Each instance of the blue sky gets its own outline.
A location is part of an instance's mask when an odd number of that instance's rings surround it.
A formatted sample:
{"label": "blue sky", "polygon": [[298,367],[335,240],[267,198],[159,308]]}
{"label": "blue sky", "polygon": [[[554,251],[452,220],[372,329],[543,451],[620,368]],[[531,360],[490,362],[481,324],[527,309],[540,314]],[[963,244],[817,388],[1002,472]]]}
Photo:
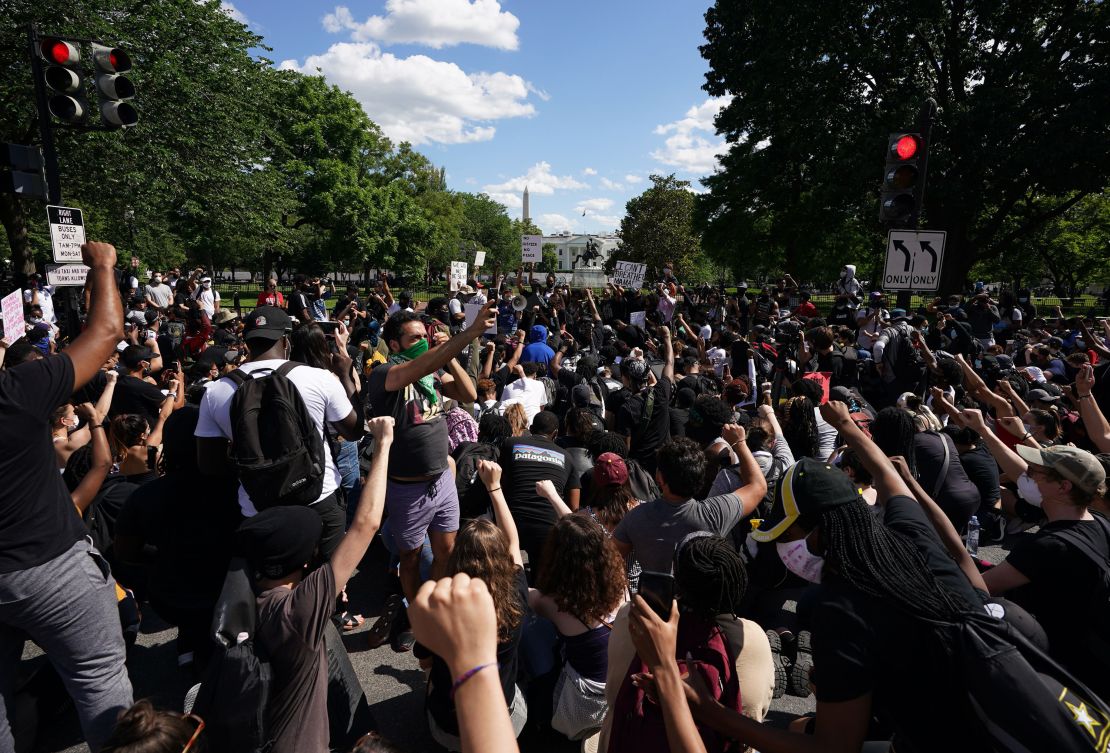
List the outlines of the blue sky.
{"label": "blue sky", "polygon": [[724,102],[710,99],[701,88],[705,65],[698,52],[707,2],[682,0],[348,0],[341,4],[295,0],[234,0],[223,5],[264,37],[277,64],[312,74],[319,68],[328,80],[355,94],[369,115],[396,141],[408,140],[447,172],[451,189],[487,192],[507,205],[512,216],[520,216],[520,190],[529,185],[533,220],[548,234],[563,230],[597,232],[618,228],[626,200],[646,188],[649,173],[673,173],[694,181],[712,170],[721,143],[712,130],[712,117]]}

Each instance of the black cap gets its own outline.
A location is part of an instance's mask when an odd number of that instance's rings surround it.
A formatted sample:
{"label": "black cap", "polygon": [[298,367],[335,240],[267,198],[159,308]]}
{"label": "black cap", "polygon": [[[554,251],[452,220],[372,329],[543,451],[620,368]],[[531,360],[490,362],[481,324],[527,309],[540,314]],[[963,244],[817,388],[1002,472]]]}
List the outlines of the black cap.
{"label": "black cap", "polygon": [[322,529],[322,522],[318,513],[310,508],[301,506],[277,506],[264,510],[243,522],[237,530],[237,540],[241,549],[257,578],[276,579],[299,570],[312,556],[319,541]]}
{"label": "black cap", "polygon": [[143,360],[149,361],[153,358],[154,354],[152,349],[143,345],[129,345],[123,352],[121,356],[121,360],[125,367],[131,370],[137,369]]}
{"label": "black cap", "polygon": [[804,516],[809,517],[858,501],[863,503],[860,493],[852,481],[846,474],[830,465],[811,458],[803,458],[788,469],[779,480],[776,486],[774,503],[770,512],[758,528],[750,534],[755,541],[763,543],[777,540],[795,521]]}
{"label": "black cap", "polygon": [[244,327],[243,336],[245,340],[258,339],[276,340],[282,336],[292,331],[292,320],[284,310],[274,306],[262,306],[255,309],[244,318]]}

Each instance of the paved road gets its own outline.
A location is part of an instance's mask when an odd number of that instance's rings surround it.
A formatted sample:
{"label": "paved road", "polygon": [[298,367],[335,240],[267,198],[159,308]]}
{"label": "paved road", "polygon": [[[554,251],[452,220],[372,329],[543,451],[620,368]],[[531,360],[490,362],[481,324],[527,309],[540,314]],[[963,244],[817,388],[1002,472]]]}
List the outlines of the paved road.
{"label": "paved road", "polygon": [[[364,633],[373,620],[370,616],[362,629],[343,638],[384,736],[411,753],[442,750],[428,736],[422,708],[424,676],[412,654],[396,654],[387,646],[374,650],[367,650]],[[131,671],[137,698],[148,698],[161,707],[180,708],[188,683],[177,670],[174,646],[175,629],[169,627],[148,609],[141,634],[130,658]],[[378,614],[385,592],[385,555],[377,542],[364,562],[362,570],[351,583],[349,593],[355,606],[368,616]],[[35,748],[36,753],[80,753],[85,751],[75,717],[69,712],[50,722],[48,735]],[[814,711],[814,699],[787,695],[774,701],[769,722],[784,726],[793,716]],[[532,736],[527,731],[520,741],[522,753],[571,753],[579,748],[556,735]],[[996,563],[1004,559],[1007,547],[983,547],[980,553],[983,559]],[[24,658],[36,657],[38,650],[29,645]]]}

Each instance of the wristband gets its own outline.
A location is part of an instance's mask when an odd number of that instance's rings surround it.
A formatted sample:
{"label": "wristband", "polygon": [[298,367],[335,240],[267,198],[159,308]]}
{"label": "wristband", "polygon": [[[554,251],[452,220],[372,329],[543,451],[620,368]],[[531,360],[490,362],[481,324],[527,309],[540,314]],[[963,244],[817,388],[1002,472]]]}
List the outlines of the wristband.
{"label": "wristband", "polygon": [[1034,436],[1030,433],[1028,431],[1021,439],[1021,441],[1031,438]]}
{"label": "wristband", "polygon": [[1084,399],[1091,399],[1092,397],[1091,393],[1086,394],[1077,396],[1079,397],[1077,398],[1081,400]]}
{"label": "wristband", "polygon": [[90,424],[87,426],[91,429],[99,429],[97,428],[104,429],[103,424]]}
{"label": "wristband", "polygon": [[499,485],[498,487],[486,489],[488,493],[492,493],[494,491],[498,491],[502,489]]}
{"label": "wristband", "polygon": [[453,700],[459,688],[480,671],[490,667],[500,667],[498,662],[479,665],[465,672],[456,679],[453,683],[448,697]]}

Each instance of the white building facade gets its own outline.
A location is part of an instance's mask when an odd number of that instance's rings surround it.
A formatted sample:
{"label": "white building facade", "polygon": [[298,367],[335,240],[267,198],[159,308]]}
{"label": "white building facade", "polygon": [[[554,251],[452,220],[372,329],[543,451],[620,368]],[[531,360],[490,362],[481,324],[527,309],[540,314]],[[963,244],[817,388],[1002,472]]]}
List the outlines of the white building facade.
{"label": "white building facade", "polygon": [[[558,258],[558,271],[569,272],[577,268],[589,267],[602,268],[619,244],[620,239],[618,234],[573,234],[566,232],[554,235],[543,235],[542,246],[553,245]],[[587,243],[592,242],[600,255],[588,262],[580,258],[586,254]]]}

